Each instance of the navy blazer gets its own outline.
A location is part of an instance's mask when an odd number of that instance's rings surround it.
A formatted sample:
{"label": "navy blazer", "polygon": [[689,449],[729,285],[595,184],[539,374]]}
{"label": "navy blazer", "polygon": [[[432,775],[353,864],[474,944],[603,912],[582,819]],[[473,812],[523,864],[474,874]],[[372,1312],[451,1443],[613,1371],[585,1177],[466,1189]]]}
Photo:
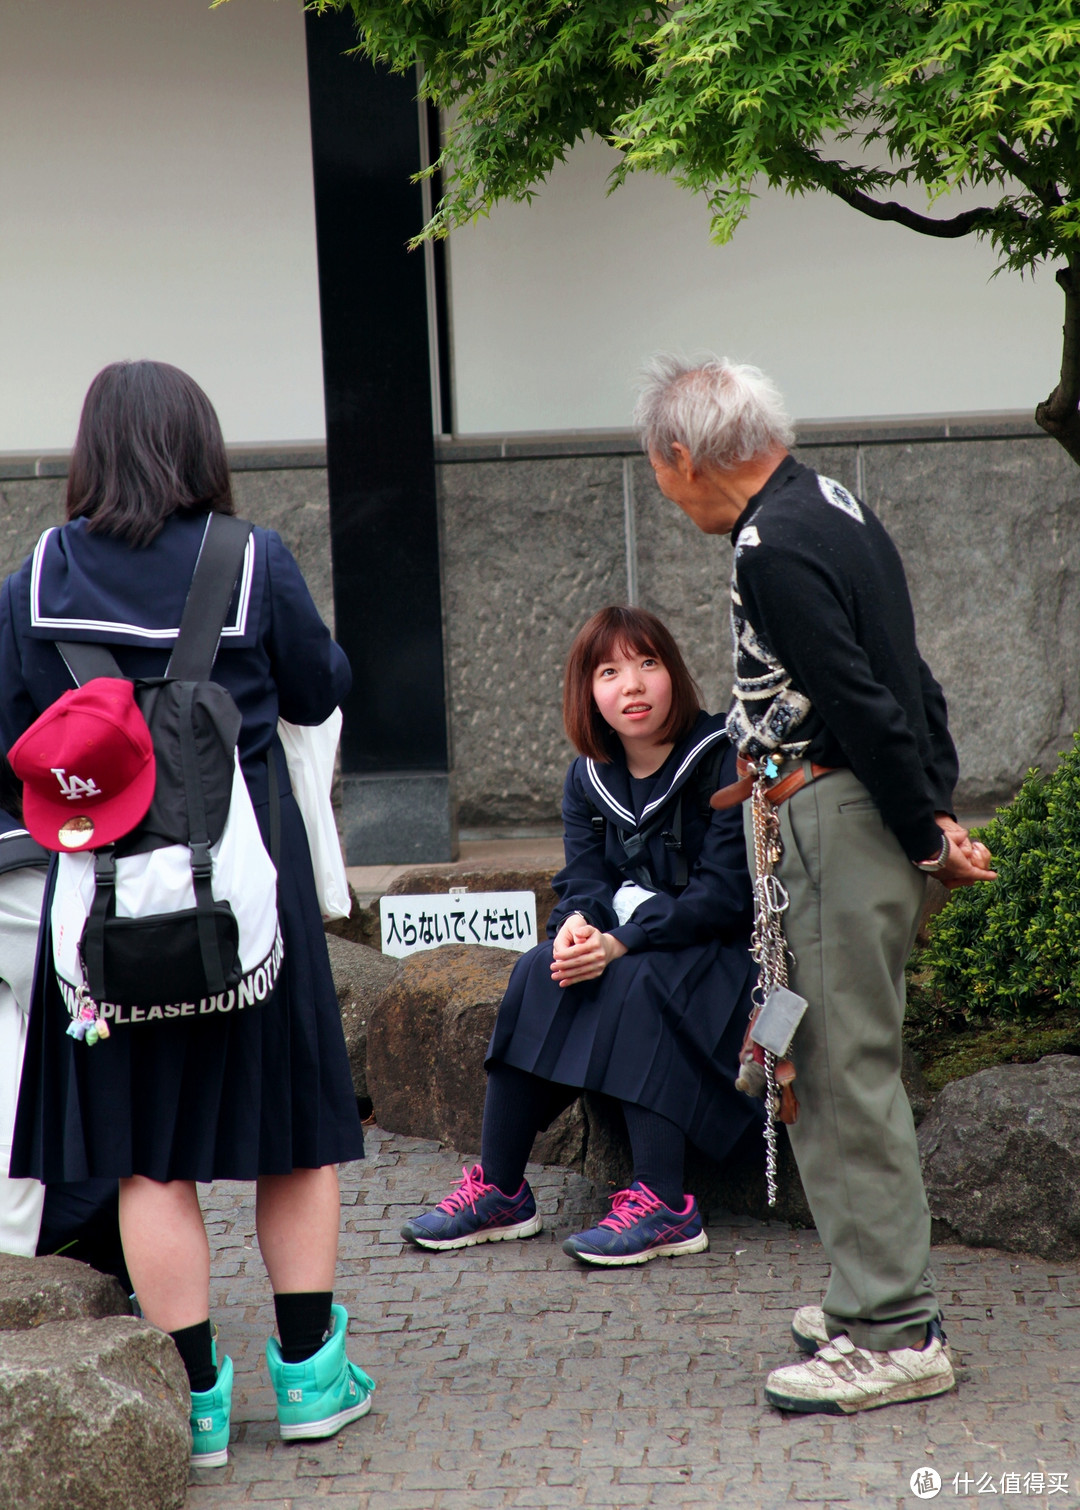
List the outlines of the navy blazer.
{"label": "navy blazer", "polygon": [[[608,764],[580,755],[568,769],[563,798],[565,865],[552,882],[559,899],[547,926],[551,938],[569,915],[579,911],[595,926],[619,939],[631,951],[684,947],[720,937],[727,942],[747,942],[752,920],[752,896],[740,807],[703,816],[697,800],[694,774],[699,764],[719,744],[725,749],[717,783],[720,787],[736,780],[735,753],[724,731],[725,716],[700,713],[689,735],[677,743],[661,770],[659,781],[639,821],[633,812],[628,770],[621,744]],[[634,833],[681,791],[683,795],[683,846],[690,880],[680,891],[675,882],[675,857],[657,830],[648,841],[649,867],[661,890],[638,906],[629,922],[620,926],[613,905],[614,894],[630,876],[619,864],[625,860],[617,830]],[[599,814],[606,820],[602,835],[592,821]]]}
{"label": "navy blazer", "polygon": [[[117,536],[92,531],[83,517],[43,533],[31,557],[0,587],[0,741],[7,750],[41,713],[74,684],[54,641],[78,640],[109,645],[125,675],[134,679],[164,676],[207,523],[206,514],[175,513],[147,546],[135,548]],[[278,717],[310,726],[324,721],[347,694],[352,680],[348,660],[319,616],[298,565],[275,531],[254,527],[214,664],[213,679],[228,689],[243,716],[238,751],[254,802],[266,801],[265,755],[275,740]]]}

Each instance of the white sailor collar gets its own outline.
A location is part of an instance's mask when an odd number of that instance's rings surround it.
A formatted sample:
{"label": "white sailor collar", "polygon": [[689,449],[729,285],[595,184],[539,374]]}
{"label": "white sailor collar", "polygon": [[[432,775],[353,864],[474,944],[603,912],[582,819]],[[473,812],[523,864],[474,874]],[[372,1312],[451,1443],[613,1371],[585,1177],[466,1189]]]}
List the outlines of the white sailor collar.
{"label": "white sailor collar", "polygon": [[674,765],[656,793],[643,808],[640,818],[635,815],[630,807],[629,775],[624,762],[599,763],[590,757],[585,757],[585,784],[589,799],[621,829],[631,831],[646,827],[649,821],[686,783],[705,753],[719,742],[727,740],[724,715],[701,715],[682,751],[673,751],[667,762]]}
{"label": "white sailor collar", "polygon": [[[181,613],[192,571],[208,527],[209,516],[180,520],[174,516],[159,535],[135,557],[143,570],[132,571],[132,551],[122,540],[88,531],[82,519],[43,531],[29,562],[29,635],[38,639],[82,641],[146,647],[168,647],[177,641]],[[222,644],[251,645],[254,635],[252,607],[259,570],[254,531],[247,541],[242,569],[222,634]]]}

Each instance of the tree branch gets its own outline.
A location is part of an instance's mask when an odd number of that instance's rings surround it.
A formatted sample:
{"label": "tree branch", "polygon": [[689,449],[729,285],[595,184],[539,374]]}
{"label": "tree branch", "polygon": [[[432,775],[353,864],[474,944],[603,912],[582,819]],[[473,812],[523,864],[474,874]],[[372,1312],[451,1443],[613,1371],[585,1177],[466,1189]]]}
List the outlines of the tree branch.
{"label": "tree branch", "polygon": [[1056,185],[1052,182],[1040,179],[1028,161],[1000,136],[997,136],[994,154],[1005,168],[1034,195],[1049,207],[1056,207],[1064,203]]}
{"label": "tree branch", "polygon": [[937,238],[954,239],[964,236],[992,223],[998,214],[994,209],[984,207],[965,211],[947,220],[940,220],[920,214],[896,202],[879,202],[859,190],[846,188],[839,184],[823,184],[828,191],[858,211],[876,220],[896,223],[918,233]]}
{"label": "tree branch", "polygon": [[1048,398],[1037,406],[1035,417],[1037,424],[1058,441],[1073,459],[1080,464],[1080,256],[1070,259],[1068,266],[1057,271],[1056,278],[1065,295],[1065,319],[1063,329],[1063,350],[1059,382]]}

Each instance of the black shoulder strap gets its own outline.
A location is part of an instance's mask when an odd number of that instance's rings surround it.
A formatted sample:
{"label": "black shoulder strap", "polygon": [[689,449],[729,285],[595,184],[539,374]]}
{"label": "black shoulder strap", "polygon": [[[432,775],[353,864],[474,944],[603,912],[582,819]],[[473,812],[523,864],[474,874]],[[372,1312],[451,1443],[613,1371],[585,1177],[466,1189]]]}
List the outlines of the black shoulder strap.
{"label": "black shoulder strap", "polygon": [[[248,521],[216,513],[209,515],[207,528],[183,611],[179,632],[165,675],[176,680],[200,681],[209,679],[227,613],[240,572],[252,526]],[[111,652],[105,645],[81,642],[57,641],[57,647],[77,686],[97,677],[123,678],[123,673]]]}
{"label": "black shoulder strap", "polygon": [[50,853],[37,843],[25,829],[15,828],[0,835],[0,874],[29,866],[47,866],[51,858]]}
{"label": "black shoulder strap", "polygon": [[249,522],[232,516],[214,513],[209,516],[207,529],[185,604],[178,637],[166,673],[169,678],[184,681],[203,681],[209,679],[230,603],[243,563],[247,542],[253,528]]}
{"label": "black shoulder strap", "polygon": [[123,673],[111,652],[104,645],[81,642],[57,641],[56,646],[77,686],[82,686],[85,682],[100,677],[123,678]]}

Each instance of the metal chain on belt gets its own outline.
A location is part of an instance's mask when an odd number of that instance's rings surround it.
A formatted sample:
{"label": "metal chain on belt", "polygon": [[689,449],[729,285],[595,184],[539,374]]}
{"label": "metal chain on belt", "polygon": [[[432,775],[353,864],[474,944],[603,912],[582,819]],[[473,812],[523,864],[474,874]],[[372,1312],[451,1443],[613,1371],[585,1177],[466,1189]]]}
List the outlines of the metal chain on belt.
{"label": "metal chain on belt", "polygon": [[[755,919],[750,950],[760,972],[754,992],[755,1005],[760,1009],[773,988],[788,984],[787,952],[781,917],[789,903],[788,893],[774,871],[783,853],[778,808],[766,799],[770,761],[757,771],[751,798],[755,862],[754,875]],[[765,1107],[766,1175],[768,1206],[775,1206],[777,1198],[777,1122],[779,1118],[779,1094],[776,1082],[776,1056],[765,1049],[764,1062],[766,1082]]]}

